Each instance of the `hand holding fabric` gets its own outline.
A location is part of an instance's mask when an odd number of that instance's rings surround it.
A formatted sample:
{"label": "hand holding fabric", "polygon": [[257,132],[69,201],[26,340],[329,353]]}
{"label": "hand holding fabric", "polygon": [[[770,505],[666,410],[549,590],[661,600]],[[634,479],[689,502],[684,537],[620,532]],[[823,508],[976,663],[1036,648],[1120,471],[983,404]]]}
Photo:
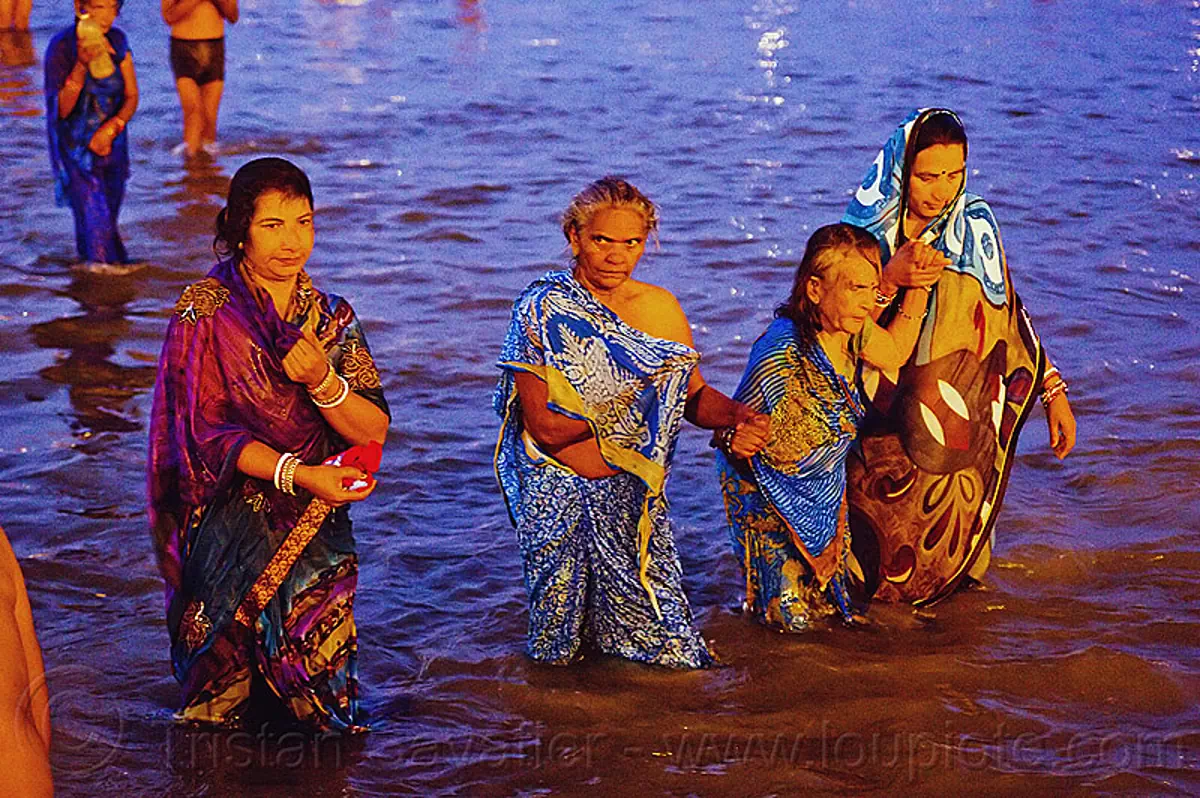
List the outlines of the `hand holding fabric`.
{"label": "hand holding fabric", "polygon": [[357,445],[343,452],[326,459],[321,465],[298,470],[295,477],[296,483],[330,505],[335,506],[363,500],[369,496],[378,484],[372,475],[379,468],[383,448],[376,440],[364,445]]}

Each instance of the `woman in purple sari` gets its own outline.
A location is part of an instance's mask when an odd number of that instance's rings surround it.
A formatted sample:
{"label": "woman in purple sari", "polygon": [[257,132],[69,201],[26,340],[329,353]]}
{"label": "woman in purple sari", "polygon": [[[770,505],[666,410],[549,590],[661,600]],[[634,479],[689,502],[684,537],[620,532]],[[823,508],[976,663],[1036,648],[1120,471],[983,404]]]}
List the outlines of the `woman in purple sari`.
{"label": "woman in purple sari", "polygon": [[389,422],[388,406],[362,329],[348,301],[316,289],[304,268],[314,244],[312,193],[306,174],[284,159],[262,158],[246,164],[233,176],[226,208],[219,213],[214,248],[222,259],[205,278],[185,289],[170,320],[155,387],[148,465],[149,506],[153,537],[166,586],[167,617],[174,673],[184,689],[180,721],[234,725],[263,697],[273,694],[289,715],[318,729],[352,732],[362,728],[357,706],[356,635],[352,611],[357,577],[357,557],[346,506],[371,494],[373,468],[323,464],[346,448],[384,440]]}
{"label": "woman in purple sari", "polygon": [[125,263],[128,256],[118,231],[117,220],[129,173],[128,135],[124,130],[138,107],[138,89],[132,54],[124,32],[112,26],[124,0],[77,0],[76,9],[81,21],[58,32],[49,43],[45,56],[44,81],[50,161],[54,175],[57,205],[71,207],[75,220],[77,254],[84,262]]}

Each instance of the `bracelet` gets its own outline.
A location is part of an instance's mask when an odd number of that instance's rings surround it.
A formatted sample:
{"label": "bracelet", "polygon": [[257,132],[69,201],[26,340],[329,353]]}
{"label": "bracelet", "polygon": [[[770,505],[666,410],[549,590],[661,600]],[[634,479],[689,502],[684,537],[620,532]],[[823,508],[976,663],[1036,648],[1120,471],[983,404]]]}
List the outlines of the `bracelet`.
{"label": "bracelet", "polygon": [[322,401],[313,396],[312,400],[317,407],[323,409],[329,409],[337,407],[345,401],[350,392],[349,383],[338,374],[337,379],[340,383],[339,390],[334,398],[328,401]]}
{"label": "bracelet", "polygon": [[725,427],[715,431],[710,443],[711,448],[717,448],[727,454],[731,454],[732,441],[735,431],[735,427]]}
{"label": "bracelet", "polygon": [[1044,389],[1049,381],[1050,382],[1053,377],[1057,376],[1061,376],[1059,371],[1056,366],[1051,365],[1044,373],[1043,384]]}
{"label": "bracelet", "polygon": [[1044,390],[1040,397],[1043,405],[1048,408],[1051,402],[1060,395],[1065,395],[1069,393],[1069,389],[1066,381],[1060,378],[1060,380],[1048,389]]}
{"label": "bracelet", "polygon": [[315,386],[307,389],[310,396],[317,397],[324,393],[325,389],[333,382],[335,376],[335,372],[331,364],[327,363],[327,371],[321,381]]}
{"label": "bracelet", "polygon": [[297,457],[291,452],[280,455],[275,466],[273,478],[273,483],[276,489],[282,490],[281,479],[281,474],[285,465],[289,460]]}
{"label": "bracelet", "polygon": [[280,485],[280,490],[289,495],[295,496],[294,483],[294,478],[296,470],[301,463],[300,459],[294,455],[290,455],[288,461],[284,466],[281,472]]}
{"label": "bracelet", "polygon": [[889,306],[895,298],[896,294],[889,295],[885,294],[876,287],[875,296],[875,306],[885,308]]}

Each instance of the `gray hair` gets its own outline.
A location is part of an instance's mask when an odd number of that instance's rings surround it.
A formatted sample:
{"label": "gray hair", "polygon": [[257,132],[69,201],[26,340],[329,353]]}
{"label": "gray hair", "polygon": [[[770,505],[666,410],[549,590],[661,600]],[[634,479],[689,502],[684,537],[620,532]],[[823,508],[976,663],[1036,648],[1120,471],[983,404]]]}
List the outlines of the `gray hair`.
{"label": "gray hair", "polygon": [[637,188],[622,178],[611,176],[605,176],[589,185],[573,197],[571,202],[561,217],[561,224],[564,235],[569,242],[572,230],[579,233],[587,224],[595,213],[606,207],[619,207],[631,209],[641,214],[645,221],[647,235],[657,232],[659,219],[657,206]]}

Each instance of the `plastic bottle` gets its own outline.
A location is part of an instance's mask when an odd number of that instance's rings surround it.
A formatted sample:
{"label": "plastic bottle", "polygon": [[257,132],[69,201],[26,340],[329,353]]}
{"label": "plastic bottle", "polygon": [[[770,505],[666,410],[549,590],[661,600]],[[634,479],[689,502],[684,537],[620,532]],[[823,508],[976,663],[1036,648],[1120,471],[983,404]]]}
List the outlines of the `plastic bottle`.
{"label": "plastic bottle", "polygon": [[92,59],[88,64],[88,71],[94,79],[101,80],[110,76],[116,71],[109,50],[108,42],[102,29],[85,13],[78,17],[76,29],[77,39],[80,45],[99,50],[102,54]]}

